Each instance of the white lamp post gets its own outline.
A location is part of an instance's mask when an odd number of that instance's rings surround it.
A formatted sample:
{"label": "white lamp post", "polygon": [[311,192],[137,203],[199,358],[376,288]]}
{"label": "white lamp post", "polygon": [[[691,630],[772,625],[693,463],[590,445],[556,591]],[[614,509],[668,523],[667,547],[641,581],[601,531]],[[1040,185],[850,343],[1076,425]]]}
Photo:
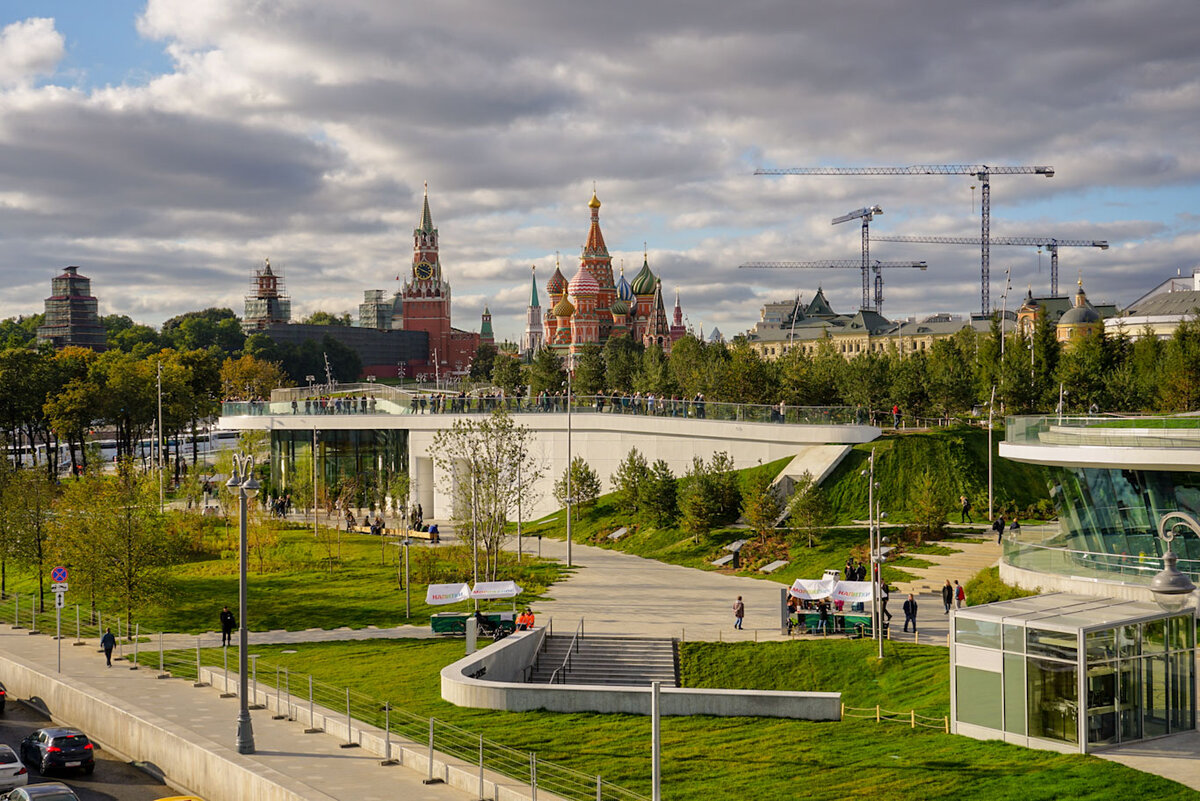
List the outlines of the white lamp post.
{"label": "white lamp post", "polygon": [[239,502],[239,655],[239,712],[237,722],[236,746],[239,753],[247,754],[256,752],[248,704],[248,665],[247,588],[247,501],[258,493],[259,485],[252,475],[254,456],[247,454],[235,454],[233,458],[233,471],[226,485],[231,491],[236,492]]}

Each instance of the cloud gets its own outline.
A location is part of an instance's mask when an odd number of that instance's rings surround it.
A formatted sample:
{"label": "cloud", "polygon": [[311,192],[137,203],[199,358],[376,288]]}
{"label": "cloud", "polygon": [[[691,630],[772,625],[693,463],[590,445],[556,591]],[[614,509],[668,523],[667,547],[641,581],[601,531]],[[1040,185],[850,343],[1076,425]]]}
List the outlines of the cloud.
{"label": "cloud", "polygon": [[56,29],[53,18],[30,18],[26,20],[9,24],[0,31],[0,86],[25,83],[37,76],[52,74],[64,54],[64,38]]}

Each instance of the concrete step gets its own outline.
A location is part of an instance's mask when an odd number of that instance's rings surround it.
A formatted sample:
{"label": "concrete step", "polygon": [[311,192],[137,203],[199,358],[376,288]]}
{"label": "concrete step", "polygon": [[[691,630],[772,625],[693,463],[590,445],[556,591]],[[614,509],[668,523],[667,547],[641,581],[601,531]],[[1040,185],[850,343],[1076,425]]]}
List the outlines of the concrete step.
{"label": "concrete step", "polygon": [[[572,684],[632,685],[641,686],[657,680],[672,687],[677,684],[674,645],[671,640],[659,639],[584,636],[575,641],[575,647],[572,652],[572,636],[552,636],[547,638],[538,660],[538,666],[529,679],[535,683],[546,683],[559,670],[559,680]],[[560,671],[569,653],[571,668]]]}

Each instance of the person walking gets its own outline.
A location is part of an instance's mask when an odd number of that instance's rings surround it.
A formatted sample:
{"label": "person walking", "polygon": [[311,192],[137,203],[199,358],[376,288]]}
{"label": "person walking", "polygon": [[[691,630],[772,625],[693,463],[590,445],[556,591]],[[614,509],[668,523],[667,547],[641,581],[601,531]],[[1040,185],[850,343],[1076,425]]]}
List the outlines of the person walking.
{"label": "person walking", "polygon": [[914,595],[910,593],[902,608],[905,616],[904,631],[908,632],[908,626],[911,620],[914,635],[917,631],[917,603]]}
{"label": "person walking", "polygon": [[995,531],[997,538],[997,545],[1001,544],[1002,540],[1002,537],[1006,527],[1006,521],[1002,512],[993,523],[991,528]]}
{"label": "person walking", "polygon": [[821,631],[827,635],[828,632],[829,609],[827,600],[822,599],[818,603],[818,621],[816,630]]}
{"label": "person walking", "polygon": [[735,630],[743,630],[743,621],[745,613],[745,609],[742,596],[738,596],[733,606],[733,611],[735,619],[734,626]]}
{"label": "person walking", "polygon": [[960,496],[960,506],[961,512],[960,523],[964,523],[973,522],[970,517],[971,505],[967,496],[964,494]]}
{"label": "person walking", "polygon": [[963,607],[965,600],[965,590],[963,586],[962,587],[956,579],[954,583],[955,589],[956,606],[960,609]]}
{"label": "person walking", "polygon": [[107,628],[105,633],[101,638],[100,643],[105,655],[107,667],[111,668],[112,664],[111,660],[113,650],[116,644],[115,636],[111,633],[111,628]]}
{"label": "person walking", "polygon": [[219,616],[222,632],[222,647],[227,646],[231,644],[232,634],[235,627],[235,619],[233,613],[230,611],[228,606],[224,606],[222,611]]}
{"label": "person walking", "polygon": [[880,582],[880,613],[881,621],[885,617],[889,623],[892,618],[892,614],[888,611],[887,606],[889,598],[889,594],[887,584],[886,582]]}
{"label": "person walking", "polygon": [[954,596],[954,590],[949,579],[946,581],[942,589],[942,599],[945,609],[945,613],[947,616],[953,604]]}

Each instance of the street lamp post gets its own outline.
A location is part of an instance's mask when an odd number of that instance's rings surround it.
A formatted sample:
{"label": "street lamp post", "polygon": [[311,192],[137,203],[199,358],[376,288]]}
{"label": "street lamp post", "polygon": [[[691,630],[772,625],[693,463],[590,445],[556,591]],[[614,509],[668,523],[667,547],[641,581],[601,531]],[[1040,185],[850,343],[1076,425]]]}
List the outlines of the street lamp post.
{"label": "street lamp post", "polygon": [[567,520],[566,528],[567,561],[568,567],[572,566],[572,478],[571,473],[572,459],[572,377],[570,361],[568,357],[567,374],[567,395],[566,399],[567,417],[567,451],[566,490],[567,494],[566,501]]}
{"label": "street lamp post", "polygon": [[233,471],[225,486],[236,493],[239,503],[239,664],[239,712],[237,722],[236,747],[238,752],[244,754],[255,753],[255,747],[248,701],[248,679],[247,576],[247,501],[258,493],[259,485],[252,473],[254,460],[251,454],[235,454]]}
{"label": "street lamp post", "polygon": [[[1188,513],[1180,511],[1172,511],[1160,516],[1158,526],[1159,537],[1167,543],[1167,550],[1163,557],[1164,568],[1151,580],[1150,589],[1159,605],[1169,611],[1178,611],[1186,607],[1193,598],[1196,587],[1187,574],[1177,568],[1177,558],[1171,547],[1171,542],[1176,535],[1175,529],[1186,527],[1200,535],[1200,521]],[[1172,526],[1168,527],[1167,523],[1173,520],[1181,521]]]}
{"label": "street lamp post", "polygon": [[993,385],[989,402],[988,411],[988,485],[989,495],[988,497],[989,521],[994,520],[994,494],[993,471],[993,415],[995,395],[995,385]]}

